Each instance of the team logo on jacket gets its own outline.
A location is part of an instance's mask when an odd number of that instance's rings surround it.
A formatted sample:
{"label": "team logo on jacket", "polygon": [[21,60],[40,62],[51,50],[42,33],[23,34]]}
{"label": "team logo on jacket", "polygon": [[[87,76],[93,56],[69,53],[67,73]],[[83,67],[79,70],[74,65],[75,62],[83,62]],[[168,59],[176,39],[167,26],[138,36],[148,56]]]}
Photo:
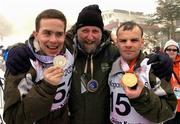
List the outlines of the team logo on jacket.
{"label": "team logo on jacket", "polygon": [[101,68],[102,72],[104,72],[110,69],[110,67],[108,63],[101,63]]}

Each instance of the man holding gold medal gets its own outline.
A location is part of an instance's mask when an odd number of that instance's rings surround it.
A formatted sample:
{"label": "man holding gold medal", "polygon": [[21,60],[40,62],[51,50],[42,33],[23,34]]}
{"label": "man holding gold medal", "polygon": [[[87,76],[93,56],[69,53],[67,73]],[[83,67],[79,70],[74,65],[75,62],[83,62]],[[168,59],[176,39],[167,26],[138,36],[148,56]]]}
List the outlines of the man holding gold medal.
{"label": "man holding gold medal", "polygon": [[153,74],[152,71],[151,64],[148,65],[149,58],[146,58],[143,54],[141,50],[144,44],[143,35],[143,30],[137,23],[130,21],[129,22],[125,22],[121,24],[118,28],[116,33],[117,35],[117,46],[121,55],[113,64],[111,72],[109,76],[109,81],[111,101],[111,112],[110,117],[111,123],[120,124],[120,123],[125,124],[123,123],[134,124],[144,124],[161,123],[173,117],[175,112],[176,106],[176,99],[174,94],[171,89],[170,82],[163,79],[160,79]]}
{"label": "man holding gold medal", "polygon": [[[19,73],[15,76],[7,69],[5,76],[5,83],[4,98],[5,98],[4,115],[3,116],[6,124],[54,124],[68,124],[68,114],[67,103],[69,94],[70,86],[70,80],[72,73],[72,69],[74,62],[73,50],[67,49],[64,45],[66,26],[66,19],[64,15],[61,11],[53,9],[45,10],[38,15],[36,19],[36,29],[27,41],[25,46],[30,50],[34,57],[31,57],[30,61],[31,66],[29,70],[22,73]],[[16,47],[21,47],[22,44]],[[19,66],[22,66],[20,61]],[[28,59],[26,56],[24,59]]]}

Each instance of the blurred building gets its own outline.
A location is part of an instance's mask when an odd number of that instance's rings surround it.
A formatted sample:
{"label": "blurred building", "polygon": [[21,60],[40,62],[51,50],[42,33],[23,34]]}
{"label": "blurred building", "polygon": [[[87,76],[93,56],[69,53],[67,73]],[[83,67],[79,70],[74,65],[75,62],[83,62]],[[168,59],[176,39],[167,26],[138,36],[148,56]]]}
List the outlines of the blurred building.
{"label": "blurred building", "polygon": [[[144,24],[148,17],[149,16],[144,15],[143,12],[136,12],[124,10],[114,9],[112,10],[103,11],[102,14],[105,26],[105,28],[110,24],[115,23],[119,23],[132,20],[140,24]],[[108,26],[107,28],[109,28]]]}
{"label": "blurred building", "polygon": [[124,10],[115,9],[111,10],[103,11],[102,14],[105,27],[105,29],[112,30],[110,31],[116,32],[117,28],[122,22],[129,21],[133,21],[137,23],[143,28],[144,31],[145,41],[146,39],[145,44],[146,42],[145,47],[148,49],[146,50],[149,54],[151,48],[152,49],[153,49],[155,45],[156,45],[158,41],[153,39],[154,35],[158,35],[156,34],[155,33],[159,31],[159,27],[157,26],[150,26],[146,24],[146,22],[149,18],[149,16],[144,14],[143,12],[136,12]]}

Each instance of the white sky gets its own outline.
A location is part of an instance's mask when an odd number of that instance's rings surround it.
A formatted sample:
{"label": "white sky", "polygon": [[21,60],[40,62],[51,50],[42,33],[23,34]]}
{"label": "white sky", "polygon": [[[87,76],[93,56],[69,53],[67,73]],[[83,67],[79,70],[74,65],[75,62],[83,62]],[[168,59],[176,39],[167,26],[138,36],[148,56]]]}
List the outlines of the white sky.
{"label": "white sky", "polygon": [[61,10],[66,16],[69,24],[74,24],[77,18],[79,12],[86,6],[92,4],[98,4],[101,10],[103,11],[111,9],[118,9],[135,11],[147,13],[152,13],[156,11],[157,0],[0,0],[0,14],[2,15],[10,21],[13,25],[15,30],[14,35],[21,35],[21,37],[25,37],[28,38],[28,37],[34,28],[34,21],[36,17],[39,13],[45,9],[47,9],[52,8]]}

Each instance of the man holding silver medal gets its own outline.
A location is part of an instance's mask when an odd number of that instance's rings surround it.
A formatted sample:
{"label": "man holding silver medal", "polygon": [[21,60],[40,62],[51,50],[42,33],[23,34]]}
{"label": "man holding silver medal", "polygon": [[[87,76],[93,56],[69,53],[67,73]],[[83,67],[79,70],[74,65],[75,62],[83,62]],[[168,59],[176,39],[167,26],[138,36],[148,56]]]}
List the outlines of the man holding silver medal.
{"label": "man holding silver medal", "polygon": [[[124,123],[143,124],[161,123],[173,117],[175,113],[176,107],[176,99],[174,94],[171,89],[171,85],[169,81],[156,77],[152,72],[151,64],[148,63],[149,58],[144,55],[141,50],[142,50],[144,44],[143,35],[143,30],[139,25],[132,21],[128,21],[130,22],[125,22],[121,24],[118,28],[116,33],[117,35],[117,46],[121,55],[113,64],[111,72],[109,76],[109,81],[111,100],[111,112],[110,117],[111,123],[116,124]],[[115,86],[111,84],[117,84]]]}
{"label": "man holding silver medal", "polygon": [[[103,29],[104,25],[100,10],[98,5],[89,5],[82,9],[82,10],[79,14],[77,22],[72,28],[71,30],[67,32],[66,39],[65,43],[71,48],[75,48],[75,60],[72,79],[69,102],[70,120],[70,124],[109,124],[110,122],[109,118],[110,108],[110,100],[108,81],[108,76],[111,69],[113,63],[119,55],[119,53],[116,47],[112,42],[111,36],[109,31]],[[11,73],[15,75],[29,69],[30,64],[28,58],[32,56],[31,52],[27,46],[19,47],[18,46],[10,49],[8,59],[6,63],[7,67]],[[154,72],[161,78],[171,75],[169,68],[171,63],[167,57],[163,56],[159,55],[152,56],[151,62],[159,61],[163,63],[156,63],[154,67],[155,67]],[[17,63],[23,61],[24,63],[24,68],[18,66]],[[160,70],[163,73],[159,73],[159,67],[165,67]],[[166,63],[168,64],[162,65],[162,64]]]}
{"label": "man holding silver medal", "polygon": [[[4,97],[5,101],[4,110],[3,116],[6,124],[55,124],[69,124],[68,118],[69,120],[68,113],[67,104],[69,93],[70,87],[70,83],[69,81],[72,75],[72,69],[74,62],[73,50],[67,49],[64,44],[65,39],[66,23],[66,19],[64,15],[61,11],[53,9],[47,9],[40,13],[36,18],[36,29],[30,37],[26,42],[26,46],[32,53],[33,57],[31,57],[29,63],[31,66],[29,70],[19,73],[15,76],[7,69],[5,75],[5,84]],[[24,44],[20,44],[16,47],[23,47]],[[22,66],[20,61],[19,66]],[[29,59],[27,57],[24,59]]]}

